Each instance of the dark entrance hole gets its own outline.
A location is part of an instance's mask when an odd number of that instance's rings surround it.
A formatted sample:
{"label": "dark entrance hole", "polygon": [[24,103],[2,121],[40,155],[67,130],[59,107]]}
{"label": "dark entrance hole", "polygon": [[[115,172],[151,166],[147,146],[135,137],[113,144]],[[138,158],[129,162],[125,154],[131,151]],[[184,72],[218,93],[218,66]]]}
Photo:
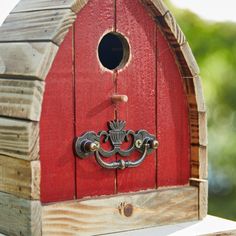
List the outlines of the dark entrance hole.
{"label": "dark entrance hole", "polygon": [[104,67],[110,70],[120,69],[120,68],[124,67],[126,63],[127,63],[129,58],[130,50],[128,42],[123,35],[113,32],[109,32],[111,33],[106,34],[101,40],[98,47],[98,56],[101,63]]}

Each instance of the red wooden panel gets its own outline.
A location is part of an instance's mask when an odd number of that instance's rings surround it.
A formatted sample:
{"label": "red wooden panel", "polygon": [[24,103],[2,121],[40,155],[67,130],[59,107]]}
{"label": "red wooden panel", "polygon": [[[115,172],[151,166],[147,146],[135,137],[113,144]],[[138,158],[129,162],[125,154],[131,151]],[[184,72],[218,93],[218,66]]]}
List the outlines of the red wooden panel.
{"label": "red wooden panel", "polygon": [[70,31],[61,46],[50,71],[46,79],[46,90],[44,96],[41,121],[40,122],[40,148],[41,170],[41,200],[43,203],[73,199],[75,194],[75,161],[72,148],[72,144],[74,136],[74,131],[73,82],[72,39],[72,31]]}
{"label": "red wooden panel", "polygon": [[173,55],[166,41],[158,28],[157,35],[158,57],[157,65],[158,73],[158,82],[157,86],[158,102],[157,108],[158,118],[158,137],[160,144],[158,151],[158,186],[182,185],[187,184],[190,176],[189,151],[190,144],[189,135],[188,113],[187,102],[184,90],[183,82]]}
{"label": "red wooden panel", "polygon": [[[128,65],[122,70],[118,72],[117,81],[117,90],[119,94],[128,94],[129,100],[127,104],[118,106],[118,118],[127,121],[127,129],[132,129],[136,131],[140,129],[145,129],[149,132],[156,135],[156,52],[156,25],[143,6],[138,0],[117,0],[116,5],[117,12],[116,25],[117,31],[121,33],[127,37],[129,41],[131,49],[131,59]],[[117,180],[118,192],[126,192],[156,188],[156,151],[153,154],[149,155],[142,165],[135,168],[118,171],[117,176]],[[130,160],[134,160],[141,155],[138,153],[134,153],[130,158]]]}
{"label": "red wooden panel", "polygon": [[[100,65],[97,58],[97,49],[100,39],[104,33],[112,30],[114,25],[114,9],[113,0],[100,1],[96,0],[91,0],[79,14],[75,24],[75,62],[76,66],[75,70],[76,80],[76,135],[79,136],[85,132],[89,131],[93,131],[97,132],[104,129],[107,130],[107,121],[114,119],[114,107],[111,101],[111,97],[114,92],[114,88],[113,73],[104,70]],[[76,166],[77,197],[80,198],[87,196],[101,195],[106,194],[113,194],[115,190],[115,171],[103,169],[98,165],[93,157],[85,160],[76,159]]]}

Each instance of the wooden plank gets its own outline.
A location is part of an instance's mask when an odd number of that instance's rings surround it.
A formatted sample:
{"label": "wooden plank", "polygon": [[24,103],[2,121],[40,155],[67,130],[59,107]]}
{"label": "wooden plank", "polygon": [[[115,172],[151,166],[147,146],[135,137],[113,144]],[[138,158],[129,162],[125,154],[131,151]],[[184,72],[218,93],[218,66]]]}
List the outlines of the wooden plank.
{"label": "wooden plank", "polygon": [[201,82],[201,78],[199,76],[195,76],[193,79],[194,84],[194,88],[196,96],[197,107],[199,112],[206,112],[206,106],[204,97],[203,92],[202,84]]}
{"label": "wooden plank", "polygon": [[23,160],[12,158],[6,156],[0,155],[0,177],[1,175],[0,184],[0,191],[12,194],[19,197],[29,199],[39,199],[40,192],[39,188],[40,176],[40,166],[39,161],[33,161],[31,162]]}
{"label": "wooden plank", "polygon": [[207,116],[206,112],[199,112],[199,144],[203,146],[207,146],[208,142],[207,125]]}
{"label": "wooden plank", "polygon": [[191,176],[195,178],[206,179],[208,178],[208,162],[207,147],[203,146],[193,145],[191,145],[191,162],[192,172]]}
{"label": "wooden plank", "polygon": [[[156,110],[156,98],[157,98],[156,83],[156,25],[143,6],[138,0],[116,0],[116,30],[127,38],[129,42],[131,50],[130,60],[126,66],[122,69],[117,71],[116,83],[117,85],[117,93],[127,95],[129,99],[128,103],[119,104],[116,106],[117,112],[117,118],[120,120],[124,120],[127,122],[126,129],[130,129],[136,131],[143,129],[156,136],[157,136],[157,126],[156,121],[157,117]],[[141,165],[135,168],[129,168],[125,170],[118,170],[117,175],[117,192],[129,192],[150,189],[155,189],[157,183],[156,175],[157,151],[152,152]],[[135,152],[128,156],[128,160],[135,161],[140,157],[140,153]],[[119,160],[124,158],[117,156]],[[127,148],[130,147],[128,143]]]}
{"label": "wooden plank", "polygon": [[172,50],[168,44],[161,31],[157,27],[157,49],[158,53],[157,62],[157,119],[158,127],[157,125],[158,138],[160,145],[158,149],[158,166],[157,175],[158,186],[167,186],[184,185],[188,183],[190,175],[190,151],[189,122],[189,109],[181,75]]}
{"label": "wooden plank", "polygon": [[180,68],[181,73],[183,77],[193,77],[199,74],[200,72],[200,70],[197,64],[196,60],[193,55],[192,51],[188,43],[189,42],[184,43],[184,44],[177,48],[175,48],[175,52]]}
{"label": "wooden plank", "polygon": [[46,79],[46,85],[42,110],[42,116],[40,122],[40,150],[41,172],[41,202],[61,201],[74,199],[75,195],[75,162],[72,145],[75,137],[74,130],[74,105],[73,62],[72,30],[70,31],[66,37],[60,48],[49,73]]}
{"label": "wooden plank", "polygon": [[18,198],[12,195],[0,192],[0,232],[7,235],[18,236],[41,236],[41,205],[39,201],[31,201]]}
{"label": "wooden plank", "polygon": [[207,117],[206,112],[198,112],[190,109],[189,114],[190,124],[191,142],[194,146],[195,145],[207,146],[208,142],[207,133]]}
{"label": "wooden plank", "polygon": [[16,158],[27,160],[35,160],[39,159],[39,128],[38,123],[19,120],[4,118],[0,117],[0,154]]}
{"label": "wooden plank", "polygon": [[68,9],[61,9],[57,10],[50,10],[31,12],[26,12],[10,14],[6,19],[3,24],[0,28],[0,36],[1,34],[0,42],[6,42],[29,41],[52,41],[58,45],[60,45],[63,40],[69,29],[72,25],[76,17],[75,13]]}
{"label": "wooden plank", "polygon": [[202,113],[206,112],[206,107],[204,99],[202,87],[201,82],[201,78],[198,76],[194,76],[196,77],[190,77],[184,78],[184,81],[187,98],[190,110],[190,112],[202,112]]}
{"label": "wooden plank", "polygon": [[89,0],[39,0],[35,1],[29,0],[21,0],[16,6],[13,10],[12,13],[20,12],[33,11],[43,10],[56,9],[65,9],[67,8],[72,10],[75,12],[79,12],[82,8],[88,1]]}
{"label": "wooden plank", "polygon": [[166,6],[162,0],[140,0],[146,7],[150,12],[153,17],[155,18],[159,16],[162,16],[166,14],[168,10]]}
{"label": "wooden plank", "polygon": [[165,189],[154,192],[134,194],[105,198],[90,200],[59,203],[43,206],[42,221],[42,229],[43,235],[51,236],[52,235],[64,236],[81,235],[95,235],[121,231],[137,229],[181,222],[195,220],[198,218],[198,189],[195,187],[184,187],[182,188]]}
{"label": "wooden plank", "polygon": [[202,182],[200,183],[199,184],[199,219],[202,219],[207,216],[208,208],[208,182]]}
{"label": "wooden plank", "polygon": [[39,121],[41,114],[41,107],[43,98],[44,88],[44,83],[39,81],[18,80],[8,79],[0,79],[0,116],[19,118],[26,119],[34,121]]}
{"label": "wooden plank", "polygon": [[32,43],[27,42],[23,43],[16,42],[12,43],[0,43],[0,76],[3,77],[20,78],[35,79],[44,80],[51,66],[58,49],[56,45],[50,42]]}
{"label": "wooden plank", "polygon": [[[78,15],[75,25],[75,88],[76,102],[75,106],[76,124],[76,136],[81,136],[84,132],[91,131],[97,132],[108,129],[107,122],[115,118],[114,105],[112,102],[111,97],[115,91],[115,87],[113,79],[114,76],[112,71],[109,71],[102,66],[97,56],[97,48],[102,36],[113,29],[115,21],[114,16],[114,0],[109,0],[103,1],[91,0],[82,11]],[[77,197],[80,198],[87,196],[106,195],[115,193],[115,183],[116,171],[102,168],[96,163],[95,158],[89,158],[82,160],[78,158],[76,160],[76,171]],[[103,144],[102,146],[108,150],[112,147],[107,146]],[[108,162],[114,161],[116,157],[111,157]]]}
{"label": "wooden plank", "polygon": [[179,26],[176,21],[173,15],[168,11],[163,17],[159,17],[157,18],[159,23],[162,28],[162,30],[164,33],[170,45],[175,48],[178,47],[179,47],[185,43],[186,42],[186,38],[184,34]]}

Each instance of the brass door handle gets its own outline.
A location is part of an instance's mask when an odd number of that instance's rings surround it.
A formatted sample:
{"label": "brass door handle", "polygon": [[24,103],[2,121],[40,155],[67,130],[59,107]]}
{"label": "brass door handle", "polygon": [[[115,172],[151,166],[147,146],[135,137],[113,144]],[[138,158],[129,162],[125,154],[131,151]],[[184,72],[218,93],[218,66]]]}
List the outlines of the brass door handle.
{"label": "brass door handle", "polygon": [[[102,131],[97,134],[94,132],[88,132],[81,136],[76,138],[75,143],[75,153],[79,158],[84,159],[91,156],[95,156],[97,163],[102,167],[108,169],[123,169],[131,167],[136,167],[143,163],[143,162],[149,154],[158,148],[159,144],[154,135],[149,134],[146,130],[140,130],[136,132],[129,130],[124,130],[125,125],[125,121],[112,121],[108,123],[109,129],[108,131]],[[141,155],[138,159],[134,161],[126,160],[121,159],[121,160],[109,163],[102,159],[110,158],[116,154],[126,158],[131,155],[134,151],[138,151]],[[102,138],[104,143],[108,142],[112,145],[113,149],[109,151],[107,151],[102,148],[101,142]],[[124,150],[121,148],[122,142],[129,142],[131,137],[132,141],[128,149]]]}

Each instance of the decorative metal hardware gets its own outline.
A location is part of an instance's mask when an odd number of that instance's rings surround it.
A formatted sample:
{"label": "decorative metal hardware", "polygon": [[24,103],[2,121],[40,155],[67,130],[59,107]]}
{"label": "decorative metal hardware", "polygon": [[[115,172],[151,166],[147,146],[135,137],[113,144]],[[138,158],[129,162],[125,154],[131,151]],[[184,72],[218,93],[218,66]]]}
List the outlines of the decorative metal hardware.
{"label": "decorative metal hardware", "polygon": [[[97,134],[92,131],[86,133],[80,137],[76,138],[75,143],[75,152],[78,157],[82,159],[89,157],[94,155],[97,162],[101,167],[109,169],[124,169],[130,167],[137,167],[146,159],[147,155],[154,151],[154,150],[158,148],[159,144],[155,136],[150,134],[145,130],[140,130],[136,132],[129,130],[124,130],[126,123],[127,122],[123,121],[116,120],[108,122],[109,131],[101,131]],[[101,158],[109,158],[117,154],[123,157],[127,157],[131,155],[134,151],[138,151],[141,154],[140,158],[135,161],[125,160],[122,159],[111,163],[106,162]],[[101,143],[102,139],[104,143],[110,142],[110,143],[114,149],[108,151],[103,149]],[[127,150],[123,150],[120,146],[125,142],[131,143]]]}

